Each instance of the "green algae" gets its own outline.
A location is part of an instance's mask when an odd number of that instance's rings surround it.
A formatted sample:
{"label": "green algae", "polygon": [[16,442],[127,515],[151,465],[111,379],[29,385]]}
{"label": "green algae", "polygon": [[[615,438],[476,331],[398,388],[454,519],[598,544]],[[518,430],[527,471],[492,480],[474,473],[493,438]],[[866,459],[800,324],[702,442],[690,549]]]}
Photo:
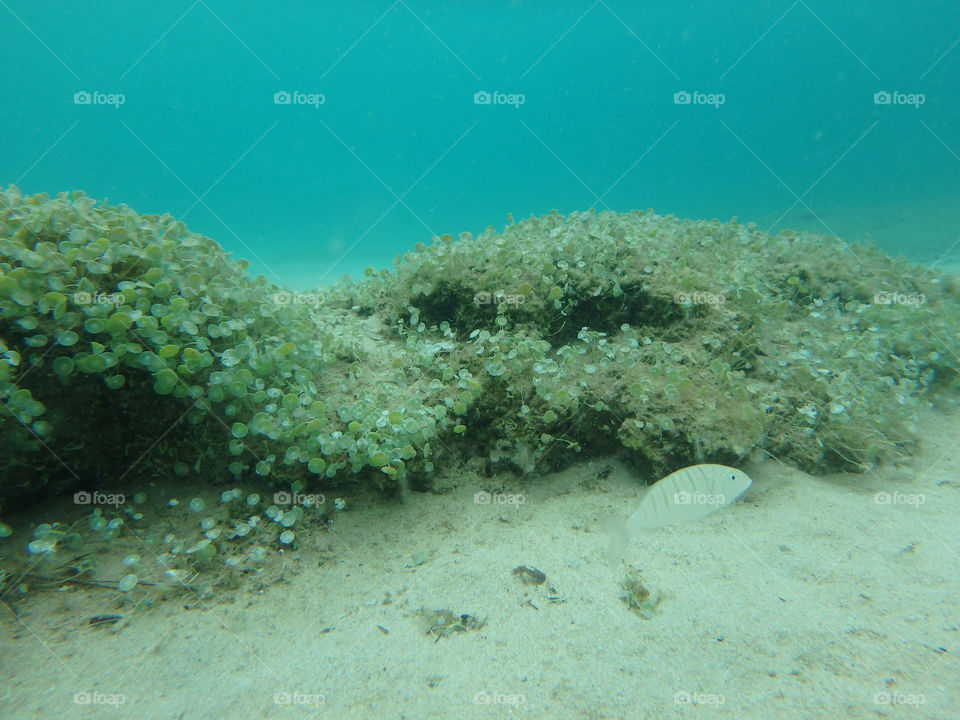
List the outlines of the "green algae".
{"label": "green algae", "polygon": [[208,474],[327,485],[358,480],[391,491],[404,482],[429,487],[434,471],[473,456],[531,471],[556,469],[581,454],[618,452],[660,470],[700,462],[730,463],[757,449],[810,471],[859,470],[913,451],[921,403],[955,398],[960,344],[950,317],[960,301],[958,279],[825,236],[786,232],[773,237],[734,222],[697,222],[641,212],[550,214],[456,241],[445,235],[397,259],[396,269],[341,282],[305,302],[293,302],[293,293],[246,274],[246,265],[168,215],[139,215],[129,208],[99,205],[81,193],[26,197],[11,187],[0,196],[0,501],[26,499],[69,465],[78,476],[121,476],[137,460],[137,477]]}

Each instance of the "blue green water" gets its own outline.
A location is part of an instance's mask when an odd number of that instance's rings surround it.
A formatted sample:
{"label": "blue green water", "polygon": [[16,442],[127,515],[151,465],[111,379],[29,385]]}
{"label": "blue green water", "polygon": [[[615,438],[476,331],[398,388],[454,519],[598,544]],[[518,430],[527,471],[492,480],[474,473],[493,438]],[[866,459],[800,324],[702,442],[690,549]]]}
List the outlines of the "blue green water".
{"label": "blue green water", "polygon": [[[178,0],[140,3],[5,0],[0,6],[3,125],[0,179],[30,193],[78,189],[146,213],[171,213],[251,262],[272,280],[305,288],[369,266],[388,267],[395,255],[434,235],[503,227],[509,212],[517,219],[550,211],[653,209],[686,217],[756,220],[762,229],[793,227],[880,239],[891,250],[920,258],[945,253],[956,239],[953,205],[960,192],[959,4],[916,2],[624,2],[423,2],[239,2]],[[888,232],[890,219],[876,208],[890,208],[907,229],[918,219],[931,219],[922,232]],[[474,96],[484,92],[507,102],[478,104]],[[274,102],[277,92],[299,93],[287,105]],[[888,105],[874,101],[878,92],[891,93]],[[945,212],[939,225],[930,208]]]}

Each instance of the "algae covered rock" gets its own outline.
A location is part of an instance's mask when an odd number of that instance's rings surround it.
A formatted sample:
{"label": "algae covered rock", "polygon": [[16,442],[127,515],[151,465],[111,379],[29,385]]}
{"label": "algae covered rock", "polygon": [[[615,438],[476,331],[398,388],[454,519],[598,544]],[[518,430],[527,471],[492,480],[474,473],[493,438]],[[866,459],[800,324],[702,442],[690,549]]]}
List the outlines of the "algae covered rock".
{"label": "algae covered rock", "polygon": [[449,359],[469,369],[482,384],[466,419],[477,450],[496,464],[506,458],[525,471],[562,462],[568,449],[606,452],[620,448],[661,471],[699,462],[734,462],[756,447],[815,473],[835,469],[858,470],[908,451],[916,441],[916,409],[923,398],[957,385],[958,339],[953,320],[960,298],[957,279],[890,258],[874,248],[849,246],[832,237],[785,232],[773,237],[734,222],[695,222],[647,212],[551,214],[510,225],[501,235],[489,228],[480,238],[443,236],[398,259],[396,273],[333,289],[344,303],[358,304],[422,343],[431,343],[442,326],[456,338]]}
{"label": "algae covered rock", "polygon": [[321,487],[359,480],[390,490],[407,481],[427,487],[437,469],[457,469],[464,460],[532,472],[558,467],[581,453],[621,452],[661,470],[702,462],[732,463],[756,447],[811,471],[862,468],[905,452],[915,443],[917,404],[957,384],[957,334],[950,318],[960,299],[956,279],[823,236],[782,233],[773,237],[735,223],[695,222],[645,213],[553,213],[474,238],[444,236],[397,259],[397,267],[315,293],[294,293],[247,276],[246,265],[168,215],[139,215],[129,208],[99,205],[81,193],[25,197],[12,187],[0,195],[0,502],[9,507],[46,491],[134,483],[172,474],[206,481],[246,477],[286,487]]}
{"label": "algae covered rock", "polygon": [[0,196],[0,501],[8,507],[28,500],[49,483],[54,488],[114,486],[171,474],[215,480],[222,476],[278,476],[286,483],[376,467],[383,478],[414,453],[413,441],[422,447],[435,419],[411,417],[394,406],[407,395],[405,379],[399,391],[387,392],[397,371],[390,364],[394,358],[365,351],[360,318],[323,307],[317,295],[296,296],[247,275],[244,261],[232,261],[213,240],[194,234],[170,216],[141,216],[126,207],[99,206],[81,193],[25,197],[12,187]]}

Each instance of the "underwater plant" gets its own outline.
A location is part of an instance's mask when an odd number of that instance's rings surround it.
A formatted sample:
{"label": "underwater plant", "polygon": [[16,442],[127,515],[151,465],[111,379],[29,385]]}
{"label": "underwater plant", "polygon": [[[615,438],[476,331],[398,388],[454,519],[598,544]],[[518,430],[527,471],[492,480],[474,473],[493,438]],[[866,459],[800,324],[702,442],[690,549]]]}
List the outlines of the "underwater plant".
{"label": "underwater plant", "polygon": [[550,470],[584,454],[619,452],[660,472],[695,463],[732,464],[756,448],[809,471],[860,470],[910,452],[917,439],[917,409],[925,402],[956,398],[960,344],[951,316],[960,302],[958,279],[825,236],[784,232],[771,236],[735,222],[697,222],[646,212],[549,214],[455,241],[447,234],[396,259],[395,268],[346,279],[300,303],[297,294],[248,275],[245,264],[170,216],[140,215],[125,206],[100,205],[80,192],[25,196],[12,187],[0,194],[0,502],[12,507],[44,492],[163,477],[239,479],[267,486],[323,488],[358,480],[391,491],[406,483],[428,488],[438,470],[467,458],[481,458],[491,469]]}
{"label": "underwater plant", "polygon": [[408,372],[425,382],[438,381],[429,394],[436,403],[459,396],[460,377],[441,380],[442,371],[424,370],[416,360],[366,349],[361,319],[332,308],[293,303],[289,293],[245,274],[246,262],[232,260],[213,241],[193,233],[169,216],[139,216],[127,207],[100,207],[81,193],[25,197],[13,187],[0,195],[0,496],[10,506],[26,503],[48,484],[53,492],[117,482],[119,478],[190,477],[205,473],[280,479],[286,483],[368,472],[385,480],[405,475],[405,464],[421,453],[440,421],[421,401],[422,388],[409,382]]}

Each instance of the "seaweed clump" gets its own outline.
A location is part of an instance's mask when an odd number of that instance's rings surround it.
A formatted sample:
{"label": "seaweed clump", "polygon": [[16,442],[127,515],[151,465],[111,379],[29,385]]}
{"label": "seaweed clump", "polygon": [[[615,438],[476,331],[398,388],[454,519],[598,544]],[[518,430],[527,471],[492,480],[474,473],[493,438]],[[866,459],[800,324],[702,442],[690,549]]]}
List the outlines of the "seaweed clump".
{"label": "seaweed clump", "polygon": [[957,388],[959,341],[951,320],[960,299],[957,279],[834,238],[789,232],[771,236],[734,222],[696,222],[645,212],[551,214],[455,241],[448,234],[397,259],[396,268],[341,282],[319,294],[293,293],[246,274],[246,265],[168,215],[139,215],[128,207],[99,205],[79,192],[24,197],[12,186],[0,196],[0,501],[11,507],[43,491],[131,483],[172,475],[315,488],[359,480],[389,491],[406,481],[427,488],[437,469],[480,457],[489,469],[550,470],[582,454],[620,452],[661,472],[698,461],[731,464],[756,447],[809,471],[860,470],[909,452],[917,440],[917,408]]}
{"label": "seaweed clump", "polygon": [[756,448],[812,473],[863,470],[910,453],[918,437],[917,412],[922,403],[945,399],[956,402],[960,346],[952,318],[960,302],[959,279],[894,258],[871,246],[852,246],[830,236],[786,231],[772,236],[735,222],[681,220],[648,212],[551,214],[512,224],[499,234],[489,227],[482,236],[440,237],[395,260],[396,272],[334,287],[330,295],[344,307],[360,307],[398,330],[399,345],[421,354],[446,342],[448,362],[466,368],[481,386],[453,408],[471,430],[471,450],[488,458],[492,469],[509,463],[525,472],[558,467],[573,450],[595,455],[618,451],[660,473],[701,461],[734,464]]}
{"label": "seaweed clump", "polygon": [[[370,346],[361,317],[324,306],[320,294],[295,294],[246,275],[246,262],[232,260],[213,240],[193,233],[170,216],[139,215],[127,207],[100,206],[80,192],[24,197],[13,187],[0,194],[0,501],[10,510],[46,492],[130,485],[142,489],[144,481],[169,477],[260,480],[262,484],[323,483],[339,475],[374,476],[387,484],[405,475],[405,462],[425,452],[437,424],[436,416],[415,403],[425,394],[407,375],[409,363]],[[427,367],[416,378],[441,382],[431,393],[436,402],[461,391],[462,377],[440,379],[443,370]]]}

